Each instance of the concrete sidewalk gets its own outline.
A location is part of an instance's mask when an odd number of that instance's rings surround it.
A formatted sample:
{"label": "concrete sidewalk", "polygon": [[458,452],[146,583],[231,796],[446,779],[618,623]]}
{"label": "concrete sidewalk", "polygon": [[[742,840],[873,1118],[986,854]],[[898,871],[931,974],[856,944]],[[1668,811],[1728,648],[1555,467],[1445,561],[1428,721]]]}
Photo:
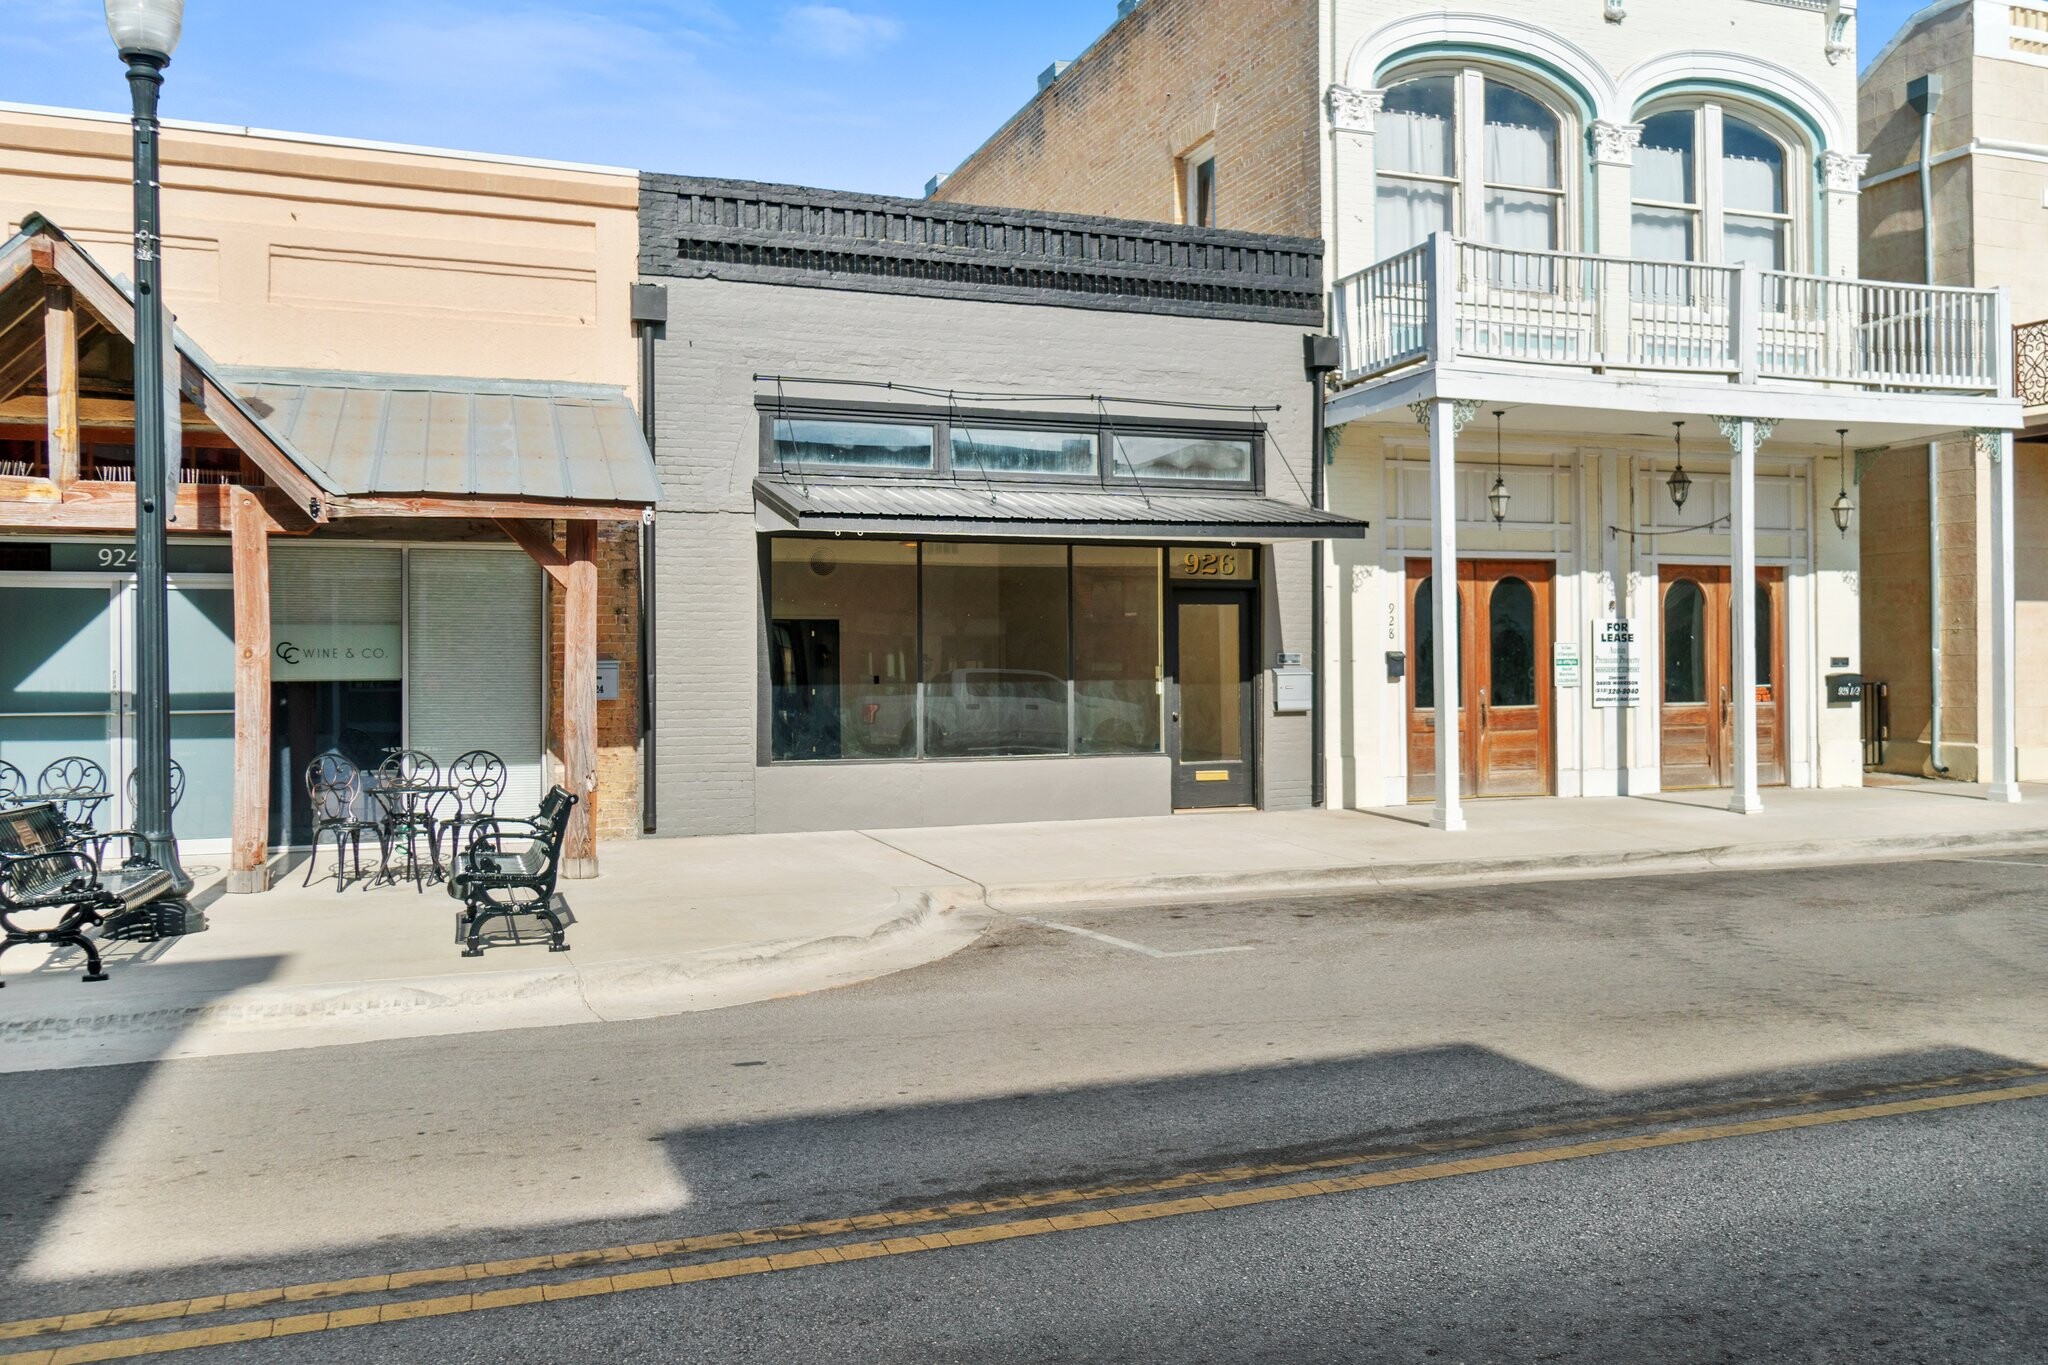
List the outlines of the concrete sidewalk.
{"label": "concrete sidewalk", "polygon": [[2030,790],[2024,805],[1989,805],[1969,786],[1874,778],[1885,784],[1847,792],[1769,791],[1763,815],[1731,816],[1715,792],[1626,799],[1471,802],[1469,831],[1449,836],[1427,828],[1428,811],[1250,813],[931,829],[640,841],[604,847],[602,879],[564,885],[574,915],[569,954],[550,954],[536,943],[496,945],[480,960],[458,956],[453,904],[439,888],[354,886],[337,895],[325,864],[310,890],[292,881],[263,897],[221,897],[214,869],[196,897],[208,920],[206,931],[155,945],[109,944],[109,983],[80,985],[76,956],[18,949],[0,962],[0,1071],[114,1063],[672,1014],[833,987],[938,959],[971,941],[994,914],[1056,911],[1060,906],[1151,903],[1522,880],[2048,849],[2048,788]]}

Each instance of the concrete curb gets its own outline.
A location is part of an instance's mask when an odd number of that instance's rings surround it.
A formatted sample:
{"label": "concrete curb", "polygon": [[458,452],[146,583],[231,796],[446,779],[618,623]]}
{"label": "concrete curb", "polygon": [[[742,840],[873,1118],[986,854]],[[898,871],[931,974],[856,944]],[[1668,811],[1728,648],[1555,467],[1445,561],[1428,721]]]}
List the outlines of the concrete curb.
{"label": "concrete curb", "polygon": [[[979,887],[902,890],[890,916],[863,932],[753,944],[677,957],[615,960],[584,968],[572,963],[548,968],[407,978],[369,984],[252,988],[230,999],[197,1004],[129,998],[126,1009],[0,1020],[0,1046],[128,1036],[251,1031],[521,1007],[564,1008],[597,1022],[612,1010],[682,1012],[699,1005],[691,996],[717,994],[751,976],[792,977],[780,984],[802,989],[801,969],[808,967],[855,968],[860,955],[950,926],[947,918],[980,906]],[[959,929],[969,941],[981,928],[969,913],[960,915]]]}

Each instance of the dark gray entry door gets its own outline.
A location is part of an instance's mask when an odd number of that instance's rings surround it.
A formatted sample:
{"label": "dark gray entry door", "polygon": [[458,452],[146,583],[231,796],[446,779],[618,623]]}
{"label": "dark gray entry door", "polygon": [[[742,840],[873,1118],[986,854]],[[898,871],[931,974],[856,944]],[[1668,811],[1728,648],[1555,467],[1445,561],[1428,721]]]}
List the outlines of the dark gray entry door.
{"label": "dark gray entry door", "polygon": [[1252,638],[1255,598],[1252,592],[1205,588],[1174,590],[1169,643],[1172,672],[1170,743],[1174,763],[1173,796],[1177,810],[1255,805],[1256,748]]}

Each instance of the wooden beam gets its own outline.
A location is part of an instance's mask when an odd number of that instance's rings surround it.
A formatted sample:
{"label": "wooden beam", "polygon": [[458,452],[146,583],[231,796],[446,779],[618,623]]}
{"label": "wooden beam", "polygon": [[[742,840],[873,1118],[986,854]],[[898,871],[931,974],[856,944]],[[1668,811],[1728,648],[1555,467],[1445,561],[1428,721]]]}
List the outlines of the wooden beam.
{"label": "wooden beam", "polygon": [[618,521],[639,522],[643,508],[629,505],[536,501],[502,498],[425,495],[354,495],[333,508],[334,517],[372,516],[482,518],[518,520]]}
{"label": "wooden beam", "polygon": [[0,502],[30,502],[48,505],[61,501],[61,495],[55,483],[51,480],[37,476],[0,475]]}
{"label": "wooden beam", "polygon": [[251,489],[229,489],[233,576],[235,673],[235,733],[231,862],[225,890],[232,894],[261,893],[270,887],[268,836],[270,801],[271,719],[271,649],[269,538],[276,524],[261,499]]}
{"label": "wooden beam", "polygon": [[574,879],[589,879],[599,875],[595,839],[597,794],[597,705],[598,587],[595,526],[589,521],[570,522],[567,533],[568,581],[564,588],[562,706],[562,757],[568,789],[578,797],[564,845],[562,876]]}
{"label": "wooden beam", "polygon": [[47,416],[46,422],[49,476],[61,491],[80,477],[81,446],[79,408],[79,357],[77,315],[69,288],[55,283],[46,286],[44,313],[44,360]]}
{"label": "wooden beam", "polygon": [[45,356],[45,342],[41,336],[30,333],[22,336],[11,351],[0,352],[0,410],[18,407],[40,426],[47,416],[41,399],[17,400],[17,396],[42,372]]}
{"label": "wooden beam", "polygon": [[572,583],[572,570],[569,558],[554,545],[551,523],[498,519],[495,524],[530,556],[549,576],[566,590]]}
{"label": "wooden beam", "polygon": [[[0,499],[0,530],[48,532],[96,531],[130,533],[135,527],[135,493],[134,484],[81,481],[64,490],[59,499],[15,502]],[[230,529],[229,494],[237,490],[230,485],[186,484],[178,489],[178,519],[171,529],[174,534],[197,532],[220,534]],[[285,534],[302,534],[312,526],[302,513],[271,489],[249,489]]]}

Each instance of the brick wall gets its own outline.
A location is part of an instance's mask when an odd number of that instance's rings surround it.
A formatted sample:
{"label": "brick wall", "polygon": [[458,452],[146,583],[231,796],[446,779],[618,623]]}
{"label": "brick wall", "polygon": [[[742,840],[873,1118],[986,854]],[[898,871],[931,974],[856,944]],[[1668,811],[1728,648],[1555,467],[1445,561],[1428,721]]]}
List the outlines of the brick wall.
{"label": "brick wall", "polygon": [[1316,6],[1305,0],[1148,0],[1119,22],[956,171],[935,197],[961,203],[1022,206],[1172,222],[1181,220],[1177,158],[1206,140],[1216,155],[1218,227],[1313,237],[1320,236]]}
{"label": "brick wall", "polygon": [[[598,657],[620,661],[619,700],[598,702],[598,778],[594,809],[599,839],[637,838],[641,832],[638,794],[640,779],[639,755],[638,528],[635,524],[608,522],[600,525],[597,546],[598,574]],[[559,585],[547,578],[550,646],[547,747],[551,764],[559,774],[561,757],[564,597]],[[566,548],[566,529],[558,522],[555,537],[557,548]]]}

